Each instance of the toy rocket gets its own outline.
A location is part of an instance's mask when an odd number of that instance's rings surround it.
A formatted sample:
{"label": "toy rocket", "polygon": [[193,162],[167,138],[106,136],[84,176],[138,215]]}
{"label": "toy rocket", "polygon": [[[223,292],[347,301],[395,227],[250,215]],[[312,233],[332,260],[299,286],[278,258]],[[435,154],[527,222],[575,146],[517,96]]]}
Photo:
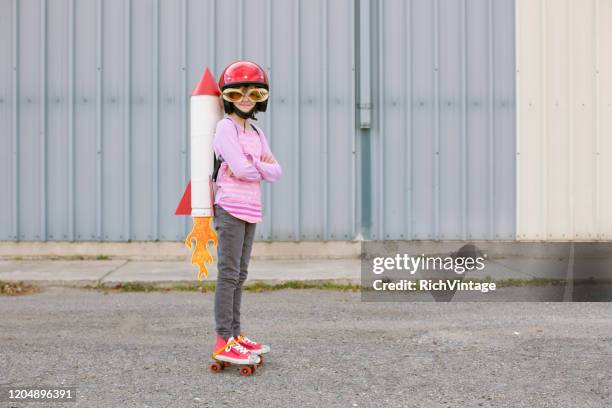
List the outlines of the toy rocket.
{"label": "toy rocket", "polygon": [[215,246],[217,245],[217,236],[211,225],[214,201],[212,182],[212,176],[214,164],[213,140],[217,122],[222,119],[223,115],[219,88],[207,67],[190,98],[190,129],[191,151],[191,179],[176,210],[175,215],[191,215],[193,220],[193,228],[190,234],[186,237],[185,244],[188,248],[193,250],[192,263],[198,266],[198,279],[202,281],[202,275],[208,276],[206,263],[212,263],[213,259],[207,248],[208,241],[212,241]]}
{"label": "toy rocket", "polygon": [[195,217],[209,217],[213,215],[213,209],[211,183],[214,163],[213,140],[217,122],[222,119],[223,113],[218,85],[207,68],[192,94],[190,100],[190,129],[191,151],[191,180],[188,185],[176,211],[176,215],[191,215]]}

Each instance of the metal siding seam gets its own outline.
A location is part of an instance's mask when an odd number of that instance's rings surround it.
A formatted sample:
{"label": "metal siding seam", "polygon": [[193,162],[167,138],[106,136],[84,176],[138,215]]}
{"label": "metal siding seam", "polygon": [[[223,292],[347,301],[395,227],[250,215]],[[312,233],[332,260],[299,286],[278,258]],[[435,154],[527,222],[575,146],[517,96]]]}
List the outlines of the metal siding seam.
{"label": "metal siding seam", "polygon": [[359,110],[359,129],[371,129],[372,111],[371,82],[371,19],[371,0],[355,0],[359,2],[359,33],[355,32],[356,37],[359,47],[359,105],[356,106]]}
{"label": "metal siding seam", "polygon": [[[271,77],[272,49],[272,13],[271,0],[266,0],[266,15],[267,19],[266,24],[266,64],[268,71],[268,76]],[[268,230],[266,236],[266,240],[271,240],[272,234],[273,210],[273,204],[270,185],[268,185],[265,192],[266,202],[268,208]],[[268,114],[268,121],[270,124],[270,130],[268,133],[268,143],[271,151],[273,152],[273,118],[272,113],[273,109],[266,113]]]}
{"label": "metal siding seam", "polygon": [[293,98],[293,118],[294,122],[293,143],[294,169],[294,175],[293,179],[294,185],[294,202],[296,206],[294,216],[294,225],[293,229],[296,241],[300,241],[301,214],[300,197],[301,193],[300,172],[300,146],[301,142],[300,133],[300,100],[300,71],[299,67],[300,59],[300,27],[299,0],[295,0],[293,12],[294,28],[294,61],[293,74],[295,82],[296,91]]}
{"label": "metal siding seam", "polygon": [[19,168],[19,112],[20,108],[19,103],[19,70],[18,72],[19,63],[19,0],[13,0],[13,48],[12,52],[13,62],[13,73],[12,102],[13,106],[12,113],[13,160],[13,183],[12,187],[13,197],[13,206],[12,210],[13,216],[13,239],[18,241],[20,232],[19,225],[19,183],[20,179]]}
{"label": "metal siding seam", "polygon": [[494,89],[495,83],[494,58],[494,38],[495,32],[493,26],[493,20],[494,16],[493,7],[493,0],[488,0],[488,29],[489,33],[488,52],[489,58],[488,62],[489,78],[489,116],[488,120],[489,130],[489,153],[488,162],[489,170],[488,172],[489,182],[488,228],[488,239],[494,239],[495,235],[494,215],[495,203],[495,192],[494,187],[495,173],[494,156],[495,152],[494,145],[495,141],[494,132],[495,111],[494,107],[495,95]]}
{"label": "metal siding seam", "polygon": [[542,197],[542,205],[541,209],[542,213],[541,219],[542,225],[541,235],[539,238],[545,240],[548,236],[548,170],[548,142],[546,106],[547,108],[547,88],[546,84],[547,78],[546,72],[547,66],[547,60],[546,55],[547,51],[546,42],[546,0],[541,0],[541,38],[540,49],[541,76],[540,87],[541,97],[540,116],[542,132],[541,137],[542,144],[541,161],[541,167],[542,171],[541,178],[542,187],[541,191]]}
{"label": "metal siding seam", "polygon": [[103,124],[102,117],[102,60],[103,56],[102,52],[103,40],[102,35],[103,31],[102,27],[103,21],[102,4],[102,0],[98,0],[96,6],[97,26],[97,30],[96,68],[96,120],[96,197],[97,204],[96,215],[96,237],[98,241],[102,241],[102,150],[102,128]]}
{"label": "metal siding seam", "polygon": [[[376,236],[372,230],[375,224],[375,196],[371,180],[371,175],[375,171],[375,167],[372,163],[374,144],[372,139],[375,135],[375,130],[371,127],[373,113],[372,102],[372,63],[371,59],[372,17],[371,11],[372,5],[370,0],[356,0],[354,5],[356,12],[353,30],[359,58],[355,63],[360,65],[355,80],[358,91],[355,95],[358,110],[353,115],[358,119],[357,128],[358,136],[357,143],[359,147],[359,162],[356,162],[359,184],[357,189],[359,194],[359,218],[360,234],[366,233],[369,238]],[[368,146],[368,156],[365,165],[364,145]]]}
{"label": "metal siding seam", "polygon": [[127,242],[131,240],[131,92],[130,88],[131,74],[131,0],[125,0],[124,7],[124,36],[125,40],[124,49],[124,135],[124,169],[125,173],[124,194],[124,238]]}
{"label": "metal siding seam", "polygon": [[433,35],[434,49],[434,135],[434,148],[435,152],[434,159],[434,231],[432,231],[432,238],[440,240],[440,137],[439,124],[440,120],[439,103],[439,51],[440,31],[439,20],[439,0],[435,0],[433,5],[434,9],[433,17],[434,21]]}
{"label": "metal siding seam", "polygon": [[568,0],[568,54],[568,65],[569,75],[568,82],[568,92],[569,96],[568,105],[568,130],[569,145],[568,154],[568,173],[569,209],[570,229],[568,234],[571,241],[574,237],[574,220],[573,179],[573,95],[573,34],[572,23],[573,25],[572,13],[573,9],[572,4],[572,0]]}
{"label": "metal siding seam", "polygon": [[328,34],[328,30],[327,26],[328,20],[327,0],[322,0],[322,24],[323,30],[321,51],[322,51],[323,82],[322,103],[322,115],[323,121],[322,125],[324,153],[323,158],[323,181],[322,185],[323,189],[323,239],[327,241],[329,239],[328,222],[328,196],[329,184],[328,159],[329,155],[328,136],[328,75],[327,71],[328,67],[328,61],[327,52],[329,47],[327,46]]}
{"label": "metal siding seam", "polygon": [[[356,139],[360,132],[355,131],[351,139],[352,160],[351,167],[351,197],[353,198],[351,204],[351,218],[352,222],[351,229],[351,239],[355,238],[357,234],[357,200],[359,192],[357,191],[356,164],[357,166],[356,155]],[[353,46],[350,51],[353,75],[351,77],[351,89],[350,102],[352,102],[351,115],[351,122],[355,127],[356,121],[356,112],[354,107],[356,100],[356,76],[355,47]],[[350,27],[349,32],[355,35],[355,1],[349,1],[350,6]]]}
{"label": "metal siding seam", "polygon": [[520,239],[520,233],[519,229],[521,228],[520,213],[520,179],[519,175],[520,165],[519,167],[520,159],[520,111],[521,107],[520,94],[520,33],[521,31],[519,15],[519,3],[523,0],[515,0],[514,6],[515,28],[515,45],[514,49],[515,55],[515,109],[516,113],[515,144],[515,155],[514,182],[516,198],[515,201],[515,236],[516,240]]}
{"label": "metal siding seam", "polygon": [[159,241],[159,0],[154,0],[153,5],[153,59],[152,63],[153,73],[152,77],[153,82],[152,86],[153,94],[152,101],[153,119],[153,133],[154,137],[153,150],[153,186],[152,190],[153,200],[153,234],[154,240]]}
{"label": "metal siding seam", "polygon": [[463,102],[461,108],[462,125],[461,136],[461,155],[462,159],[461,168],[461,191],[462,213],[462,228],[461,239],[465,240],[467,235],[467,187],[467,135],[467,36],[466,32],[467,28],[467,9],[466,0],[462,0],[461,7],[461,41],[462,47],[461,51],[462,79],[462,94]]}
{"label": "metal siding seam", "polygon": [[600,169],[601,165],[600,150],[600,114],[599,71],[599,40],[598,36],[599,28],[599,22],[598,18],[599,14],[599,0],[594,0],[594,46],[595,68],[594,78],[595,94],[595,148],[596,152],[595,163],[595,195],[594,199],[595,203],[595,235],[598,240],[602,238],[600,219],[601,221],[601,208],[600,204],[601,196],[601,178]]}
{"label": "metal siding seam", "polygon": [[412,190],[413,182],[412,177],[413,171],[412,166],[413,162],[412,157],[413,143],[412,132],[412,62],[412,37],[411,32],[412,26],[411,22],[412,14],[412,0],[406,1],[405,15],[405,21],[408,23],[405,25],[406,33],[406,41],[407,47],[405,48],[406,62],[406,67],[407,73],[405,99],[406,97],[405,114],[405,121],[404,125],[405,131],[405,146],[406,160],[404,160],[404,173],[406,176],[406,202],[408,205],[407,215],[405,219],[405,223],[406,239],[413,239],[413,197]]}
{"label": "metal siding seam", "polygon": [[353,78],[351,82],[352,87],[351,100],[353,107],[351,114],[353,126],[355,127],[354,142],[355,149],[354,154],[355,159],[354,168],[355,195],[353,196],[356,211],[353,223],[353,240],[363,240],[363,210],[364,204],[361,198],[363,194],[363,174],[361,170],[361,166],[356,165],[362,162],[362,154],[363,150],[362,137],[362,133],[360,127],[357,123],[357,115],[359,92],[358,86],[359,82],[357,77],[359,73],[357,57],[360,47],[360,35],[357,31],[357,27],[360,26],[357,19],[360,14],[360,7],[358,3],[359,0],[355,0],[351,3],[351,34],[353,50],[351,51],[353,67]]}
{"label": "metal siding seam", "polygon": [[[518,224],[519,192],[517,179],[518,157],[516,154],[518,146],[519,112],[520,110],[517,102],[518,100],[518,83],[519,79],[518,66],[518,49],[519,47],[517,38],[518,38],[519,25],[518,19],[517,4],[519,0],[514,0],[513,5],[513,14],[514,42],[513,46],[514,56],[514,112],[516,116],[514,122],[514,133],[513,138],[515,154],[514,153],[513,171],[514,169],[513,176],[512,185],[514,189],[515,198],[514,207],[515,217],[513,225],[513,231],[508,234],[508,238],[518,240]],[[511,108],[513,103],[508,103]]]}
{"label": "metal siding seam", "polygon": [[46,21],[47,13],[46,0],[40,0],[40,65],[39,69],[40,75],[40,115],[39,119],[40,133],[40,161],[41,172],[40,187],[41,200],[40,215],[40,239],[47,242],[47,160],[46,119],[46,72],[47,68],[46,53],[47,43],[46,34],[47,26]]}
{"label": "metal siding seam", "polygon": [[69,86],[68,97],[68,174],[69,178],[68,195],[68,203],[69,240],[74,242],[75,232],[75,152],[74,117],[74,112],[75,108],[74,103],[75,75],[74,67],[75,63],[75,19],[74,15],[75,5],[75,0],[70,0],[68,7],[68,31],[68,82]]}
{"label": "metal siding seam", "polygon": [[[187,34],[188,28],[187,10],[188,6],[187,0],[182,0],[181,5],[181,25],[182,27],[181,36],[181,115],[180,136],[181,134],[181,180],[179,185],[182,187],[188,182],[187,177],[187,136],[186,124],[188,119],[186,105],[188,96],[187,83],[187,55],[188,45],[187,47],[188,38]],[[180,217],[184,235],[188,233],[187,229],[188,227],[187,221],[189,217]],[[177,237],[179,240],[181,237]]]}
{"label": "metal siding seam", "polygon": [[379,178],[378,187],[378,206],[379,236],[380,241],[384,239],[384,198],[385,188],[384,159],[384,142],[383,138],[384,130],[384,73],[384,26],[383,22],[384,18],[383,0],[379,0],[378,6],[378,29],[379,33],[378,37],[379,43],[379,73],[378,71],[380,93],[379,98],[379,134],[377,146],[378,162],[379,171],[378,174]]}

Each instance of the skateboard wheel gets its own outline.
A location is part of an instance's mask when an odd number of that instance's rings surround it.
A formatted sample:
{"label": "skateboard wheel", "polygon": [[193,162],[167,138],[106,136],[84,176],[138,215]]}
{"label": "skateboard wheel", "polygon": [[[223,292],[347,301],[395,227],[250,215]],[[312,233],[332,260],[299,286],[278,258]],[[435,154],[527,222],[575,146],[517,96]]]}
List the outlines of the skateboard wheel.
{"label": "skateboard wheel", "polygon": [[254,371],[254,367],[248,366],[243,366],[240,370],[240,374],[243,376],[250,376]]}
{"label": "skateboard wheel", "polygon": [[213,373],[217,373],[223,369],[224,368],[222,364],[216,362],[210,364],[210,369]]}

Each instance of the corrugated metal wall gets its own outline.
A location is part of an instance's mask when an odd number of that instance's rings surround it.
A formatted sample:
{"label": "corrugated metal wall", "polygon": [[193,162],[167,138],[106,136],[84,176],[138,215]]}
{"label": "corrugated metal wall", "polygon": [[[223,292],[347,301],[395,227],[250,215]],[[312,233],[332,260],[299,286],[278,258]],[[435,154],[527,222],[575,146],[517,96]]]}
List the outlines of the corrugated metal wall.
{"label": "corrugated metal wall", "polygon": [[371,176],[372,182],[370,236],[374,239],[515,239],[515,93],[514,0],[379,0],[371,5],[375,27],[372,31],[373,67],[374,108],[372,129],[363,131],[361,140],[364,151],[371,150]]}
{"label": "corrugated metal wall", "polygon": [[207,65],[216,75],[234,59],[247,58],[260,62],[268,71],[272,80],[269,110],[259,120],[284,171],[283,179],[271,187],[264,183],[264,223],[258,226],[257,240],[344,240],[361,236],[374,239],[513,239],[515,228],[515,125],[514,0],[207,0],[1,0],[0,5],[0,183],[5,194],[0,195],[0,240],[181,240],[190,229],[190,219],[172,215],[189,177],[188,96]]}
{"label": "corrugated metal wall", "polygon": [[571,0],[549,1],[519,0],[518,5],[519,104],[518,195],[518,239],[591,240],[612,238],[612,192],[609,188],[612,184],[612,0]]}
{"label": "corrugated metal wall", "polygon": [[271,99],[268,112],[259,120],[284,171],[283,179],[264,191],[265,222],[258,227],[258,239],[296,240],[351,239],[356,235],[356,201],[354,107],[354,4],[352,0],[319,1],[257,0],[210,1],[192,0],[1,0],[0,5],[0,182],[4,192],[0,197],[0,240],[182,240],[190,227],[190,219],[173,215],[189,176],[188,96],[207,65],[216,75],[233,60],[243,58],[255,60],[267,69],[271,78]]}

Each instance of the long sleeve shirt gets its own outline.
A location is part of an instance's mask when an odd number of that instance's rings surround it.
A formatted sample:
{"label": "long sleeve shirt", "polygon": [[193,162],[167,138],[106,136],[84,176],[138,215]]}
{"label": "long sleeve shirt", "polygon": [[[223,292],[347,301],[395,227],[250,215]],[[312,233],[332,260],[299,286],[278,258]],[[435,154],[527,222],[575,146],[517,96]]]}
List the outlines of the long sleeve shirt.
{"label": "long sleeve shirt", "polygon": [[[215,196],[215,203],[235,217],[251,223],[257,223],[262,221],[261,191],[260,184],[261,180],[276,182],[282,175],[282,170],[278,162],[270,163],[261,162],[262,155],[267,154],[272,155],[264,133],[258,128],[259,133],[248,126],[246,131],[228,116],[218,122],[213,142],[215,153],[223,160],[216,179],[217,190]],[[231,177],[226,174],[228,167],[233,174]]]}

